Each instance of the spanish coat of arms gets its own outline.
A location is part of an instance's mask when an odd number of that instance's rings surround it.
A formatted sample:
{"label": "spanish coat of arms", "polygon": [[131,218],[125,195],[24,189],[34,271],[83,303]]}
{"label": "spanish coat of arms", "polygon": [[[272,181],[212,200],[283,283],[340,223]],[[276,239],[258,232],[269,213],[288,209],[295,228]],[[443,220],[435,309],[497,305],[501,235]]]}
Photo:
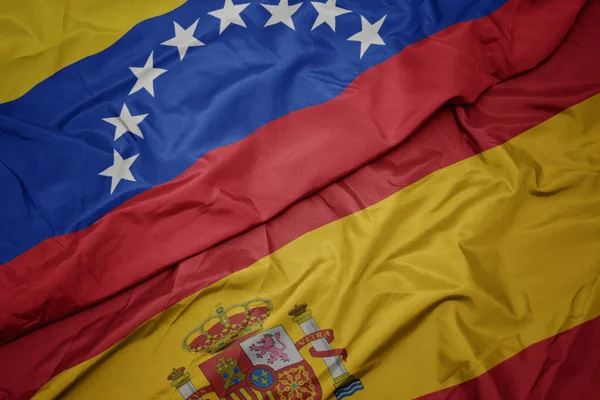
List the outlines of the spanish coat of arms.
{"label": "spanish coat of arms", "polygon": [[214,356],[198,366],[210,384],[197,390],[184,367],[175,368],[167,378],[185,400],[202,400],[202,396],[214,393],[220,400],[319,400],[323,398],[322,388],[310,364],[304,359],[299,350],[306,346],[311,346],[309,352],[312,357],[320,358],[324,361],[333,380],[335,388],[334,395],[339,400],[351,396],[358,391],[364,389],[361,381],[350,374],[343,364],[347,356],[346,349],[335,349],[330,345],[334,338],[333,331],[329,329],[321,330],[312,317],[312,313],[305,304],[295,306],[289,313],[292,320],[300,326],[305,336],[295,343],[281,324],[265,331],[262,326],[273,310],[272,301],[262,298],[256,298],[241,304],[236,304],[225,308],[217,305],[216,314],[208,318],[184,337],[181,347],[186,351],[207,353]]}

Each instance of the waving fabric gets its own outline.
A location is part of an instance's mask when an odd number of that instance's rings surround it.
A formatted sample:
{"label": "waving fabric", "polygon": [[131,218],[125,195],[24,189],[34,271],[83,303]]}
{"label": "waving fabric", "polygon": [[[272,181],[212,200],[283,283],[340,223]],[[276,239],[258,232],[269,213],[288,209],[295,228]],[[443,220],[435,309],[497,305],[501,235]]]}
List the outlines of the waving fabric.
{"label": "waving fabric", "polygon": [[597,284],[600,272],[600,99],[598,3],[582,1],[487,0],[483,1],[256,1],[120,2],[87,0],[76,4],[65,1],[33,10],[28,4],[3,6],[7,41],[0,49],[0,65],[6,81],[0,101],[0,289],[0,399],[344,399],[467,399],[592,398],[599,389],[592,349],[600,308]]}

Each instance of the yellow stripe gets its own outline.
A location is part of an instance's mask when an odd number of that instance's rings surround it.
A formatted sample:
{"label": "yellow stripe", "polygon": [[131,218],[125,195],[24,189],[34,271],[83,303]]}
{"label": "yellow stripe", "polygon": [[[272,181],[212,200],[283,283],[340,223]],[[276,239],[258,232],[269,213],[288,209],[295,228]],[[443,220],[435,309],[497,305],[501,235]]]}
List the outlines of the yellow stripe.
{"label": "yellow stripe", "polygon": [[242,394],[246,400],[252,400],[252,397],[247,393],[247,389],[248,391],[249,389],[244,388],[239,391]]}
{"label": "yellow stripe", "polygon": [[269,400],[275,400],[273,393],[270,391],[268,391],[267,394]]}
{"label": "yellow stripe", "polygon": [[100,52],[111,45],[136,24],[144,20],[167,12],[182,4],[185,0],[146,0],[142,2],[130,0],[19,0],[2,2],[0,16],[0,38],[11,38],[0,42],[0,103],[12,100],[22,95],[38,83],[62,68],[90,55]]}
{"label": "yellow stripe", "polygon": [[[207,359],[206,355],[185,353],[179,345],[185,334],[212,313],[215,303],[234,304],[259,296],[271,299],[275,308],[265,327],[283,324],[294,341],[304,335],[287,313],[296,304],[307,302],[320,329],[335,329],[334,347],[345,347],[350,351],[346,369],[364,382],[365,390],[354,395],[353,399],[409,399],[471,379],[532,344],[596,317],[600,311],[599,278],[600,242],[600,95],[559,115],[502,146],[439,171],[367,209],[308,233],[248,268],[230,276],[161,313],[105,353],[54,378],[36,398],[47,399],[64,389],[61,399],[119,399],[148,398],[172,389],[165,378],[173,367],[186,366],[197,388],[208,383],[196,366]],[[323,360],[311,358],[305,348],[304,353],[324,386],[325,399],[334,387]],[[143,381],[144,397],[136,393]]]}
{"label": "yellow stripe", "polygon": [[252,390],[253,392],[257,398],[259,400],[263,399],[262,394],[262,393],[257,390],[253,389]]}

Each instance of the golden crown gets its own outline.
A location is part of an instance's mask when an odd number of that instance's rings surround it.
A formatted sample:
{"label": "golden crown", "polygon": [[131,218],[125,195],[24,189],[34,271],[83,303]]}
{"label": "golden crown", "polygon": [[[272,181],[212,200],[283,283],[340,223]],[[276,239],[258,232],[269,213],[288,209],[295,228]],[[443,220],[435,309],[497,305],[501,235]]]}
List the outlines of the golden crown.
{"label": "golden crown", "polygon": [[185,374],[185,367],[182,367],[178,368],[173,368],[173,371],[171,372],[167,378],[169,380],[176,380],[184,376]]}
{"label": "golden crown", "polygon": [[[182,347],[185,351],[192,352],[206,352],[213,354],[218,352],[237,340],[250,334],[261,330],[265,321],[269,316],[273,310],[273,306],[270,300],[262,298],[256,298],[246,302],[232,305],[227,308],[222,307],[220,303],[216,305],[216,313],[210,316],[185,336],[182,342]],[[197,334],[197,336],[188,344],[189,339]]]}

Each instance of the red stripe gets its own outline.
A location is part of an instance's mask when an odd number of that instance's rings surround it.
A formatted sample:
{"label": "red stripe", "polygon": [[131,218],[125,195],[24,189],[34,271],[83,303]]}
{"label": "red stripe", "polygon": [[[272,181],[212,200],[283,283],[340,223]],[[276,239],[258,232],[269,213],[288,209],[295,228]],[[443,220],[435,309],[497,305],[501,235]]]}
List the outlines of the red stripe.
{"label": "red stripe", "polygon": [[[217,280],[249,265],[304,233],[372,204],[430,173],[509,139],[560,111],[600,91],[600,53],[591,51],[600,41],[600,27],[594,22],[600,20],[600,2],[588,6],[569,38],[547,62],[532,72],[498,85],[488,91],[473,105],[444,108],[399,147],[377,161],[299,203],[271,221],[197,255],[102,303],[22,337],[0,348],[0,394],[12,399],[28,398],[51,377],[103,351],[128,334],[141,323],[160,311]],[[458,35],[453,40],[462,41],[465,37]],[[472,23],[490,24],[484,20]],[[450,46],[451,34],[445,43]]]}
{"label": "red stripe", "polygon": [[[24,333],[106,299],[159,273],[175,263],[269,219],[300,199],[374,159],[406,139],[442,105],[448,101],[463,103],[473,101],[486,89],[499,80],[533,67],[556,48],[571,25],[584,0],[510,0],[506,5],[486,18],[456,25],[405,49],[397,55],[364,73],[337,98],[329,102],[295,112],[266,125],[245,140],[209,153],[178,178],[141,194],[107,215],[88,229],[49,239],[0,268],[0,343],[5,343]],[[484,149],[505,140],[501,137],[481,142]],[[451,156],[455,160],[471,154],[458,149],[460,154]],[[210,276],[218,271],[208,271],[206,281],[215,281]]]}
{"label": "red stripe", "polygon": [[475,379],[445,390],[421,397],[420,400],[467,400],[474,399],[497,400],[533,400],[596,399],[600,398],[600,347],[597,342],[600,337],[600,317],[591,321],[529,347]]}
{"label": "red stripe", "polygon": [[[248,388],[244,388],[243,390],[250,396],[252,400],[259,400],[257,396],[252,389]],[[246,397],[242,397],[240,398],[244,398]],[[261,397],[262,399],[262,396]]]}

